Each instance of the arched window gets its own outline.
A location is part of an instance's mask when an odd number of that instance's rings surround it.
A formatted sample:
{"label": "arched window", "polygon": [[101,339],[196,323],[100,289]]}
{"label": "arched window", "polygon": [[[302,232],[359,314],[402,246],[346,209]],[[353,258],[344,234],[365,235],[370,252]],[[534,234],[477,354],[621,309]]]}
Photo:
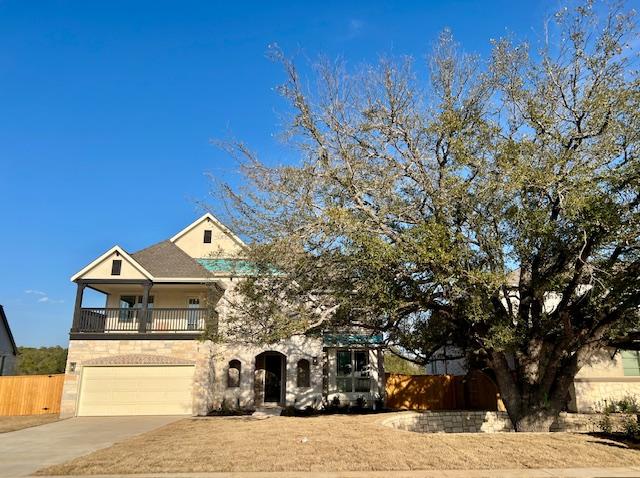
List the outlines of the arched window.
{"label": "arched window", "polygon": [[310,365],[309,361],[305,359],[302,359],[297,362],[297,387],[310,387]]}
{"label": "arched window", "polygon": [[227,374],[227,384],[228,388],[238,387],[240,386],[241,366],[241,362],[235,359],[230,361]]}

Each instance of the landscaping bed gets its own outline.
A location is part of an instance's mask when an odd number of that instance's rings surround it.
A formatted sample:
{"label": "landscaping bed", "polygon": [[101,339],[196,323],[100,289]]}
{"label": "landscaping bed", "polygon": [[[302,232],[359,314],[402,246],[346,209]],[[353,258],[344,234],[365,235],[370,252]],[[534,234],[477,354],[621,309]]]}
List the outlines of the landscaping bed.
{"label": "landscaping bed", "polygon": [[66,463],[41,470],[37,474],[88,474],[149,473],[255,471],[356,471],[472,469],[499,469],[640,466],[640,453],[634,446],[591,435],[566,433],[426,434],[406,432],[383,426],[379,422],[393,414],[376,415],[333,415],[302,417],[276,417],[260,420],[249,417],[218,417],[203,419],[185,419]]}

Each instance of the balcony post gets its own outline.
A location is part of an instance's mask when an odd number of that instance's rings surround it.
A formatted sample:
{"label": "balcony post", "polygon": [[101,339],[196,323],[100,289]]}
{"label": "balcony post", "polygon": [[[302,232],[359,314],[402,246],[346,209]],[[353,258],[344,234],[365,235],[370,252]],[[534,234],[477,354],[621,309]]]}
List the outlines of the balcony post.
{"label": "balcony post", "polygon": [[72,332],[75,332],[79,330],[80,324],[81,310],[83,297],[83,293],[86,285],[83,281],[78,281],[77,285],[77,289],[75,302],[72,326]]}
{"label": "balcony post", "polygon": [[149,295],[150,289],[152,285],[150,282],[146,282],[143,287],[144,287],[142,302],[142,315],[139,321],[139,333],[145,333],[147,325],[149,318],[149,312],[148,305]]}

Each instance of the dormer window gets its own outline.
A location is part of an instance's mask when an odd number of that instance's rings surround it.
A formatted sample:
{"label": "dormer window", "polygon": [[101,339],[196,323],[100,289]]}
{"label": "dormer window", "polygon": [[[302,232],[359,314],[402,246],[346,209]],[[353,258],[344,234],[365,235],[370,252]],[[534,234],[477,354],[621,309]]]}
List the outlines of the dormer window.
{"label": "dormer window", "polygon": [[209,244],[212,242],[212,230],[204,230],[204,241],[202,242]]}
{"label": "dormer window", "polygon": [[112,262],[112,266],[111,275],[114,276],[118,276],[121,274],[121,270],[122,260],[113,260]]}

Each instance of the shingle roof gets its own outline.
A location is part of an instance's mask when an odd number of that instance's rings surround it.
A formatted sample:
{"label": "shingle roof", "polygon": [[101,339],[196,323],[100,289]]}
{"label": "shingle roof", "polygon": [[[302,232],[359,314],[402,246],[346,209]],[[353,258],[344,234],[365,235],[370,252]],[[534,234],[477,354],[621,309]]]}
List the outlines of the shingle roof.
{"label": "shingle roof", "polygon": [[173,243],[168,240],[166,240],[134,253],[130,255],[154,276],[159,277],[186,278],[206,278],[212,275],[194,259]]}

